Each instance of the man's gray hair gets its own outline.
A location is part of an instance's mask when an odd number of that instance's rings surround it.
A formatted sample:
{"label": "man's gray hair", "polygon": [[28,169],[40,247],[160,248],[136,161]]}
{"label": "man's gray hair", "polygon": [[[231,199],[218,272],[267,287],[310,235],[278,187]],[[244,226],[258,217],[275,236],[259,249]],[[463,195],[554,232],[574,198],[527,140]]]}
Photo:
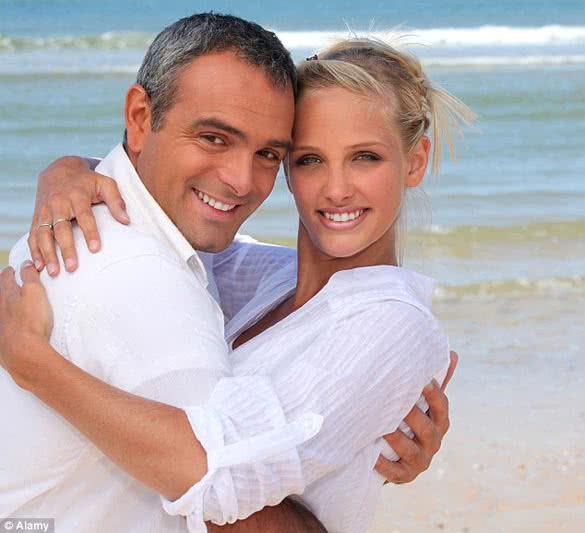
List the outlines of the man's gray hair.
{"label": "man's gray hair", "polygon": [[210,12],[197,14],[181,19],[164,29],[154,40],[147,51],[138,73],[136,82],[143,87],[150,99],[152,119],[151,127],[155,131],[161,127],[165,112],[173,105],[176,94],[177,79],[181,69],[198,57],[211,53],[232,50],[243,60],[262,69],[275,86],[284,89],[290,86],[296,96],[297,85],[296,69],[289,53],[274,33],[266,30],[259,25],[234,16]]}

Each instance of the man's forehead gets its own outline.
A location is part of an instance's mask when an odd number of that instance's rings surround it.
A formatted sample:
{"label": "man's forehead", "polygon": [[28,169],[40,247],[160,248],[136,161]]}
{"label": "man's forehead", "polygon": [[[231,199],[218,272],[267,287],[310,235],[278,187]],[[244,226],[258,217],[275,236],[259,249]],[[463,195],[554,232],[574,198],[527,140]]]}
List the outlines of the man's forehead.
{"label": "man's forehead", "polygon": [[176,100],[198,100],[202,105],[223,107],[228,106],[243,108],[252,113],[278,114],[283,112],[290,113],[294,108],[294,98],[291,87],[278,87],[263,69],[248,63],[236,57],[233,53],[226,52],[219,54],[209,54],[195,59],[188,65],[182,69],[177,78],[176,93]]}

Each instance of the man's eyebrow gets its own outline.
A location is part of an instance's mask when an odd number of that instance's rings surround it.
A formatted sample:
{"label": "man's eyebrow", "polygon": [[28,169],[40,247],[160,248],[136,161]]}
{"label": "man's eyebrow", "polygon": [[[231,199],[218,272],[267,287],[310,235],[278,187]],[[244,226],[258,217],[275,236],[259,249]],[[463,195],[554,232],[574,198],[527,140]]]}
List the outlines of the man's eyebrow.
{"label": "man's eyebrow", "polygon": [[208,127],[221,130],[225,132],[233,135],[243,140],[248,139],[245,133],[239,129],[217,118],[210,117],[206,118],[198,119],[192,122],[189,129],[195,130],[206,127]]}
{"label": "man's eyebrow", "polygon": [[271,147],[278,148],[282,148],[286,150],[286,151],[290,150],[292,143],[290,140],[286,140],[272,139],[273,140],[269,140],[266,144]]}
{"label": "man's eyebrow", "polygon": [[[207,127],[221,130],[237,137],[242,140],[247,140],[247,136],[245,132],[229,124],[218,118],[212,117],[194,120],[191,124],[189,129],[194,130]],[[284,140],[280,139],[271,139],[265,145],[277,148],[282,148],[286,150],[290,149],[292,143],[289,139]]]}

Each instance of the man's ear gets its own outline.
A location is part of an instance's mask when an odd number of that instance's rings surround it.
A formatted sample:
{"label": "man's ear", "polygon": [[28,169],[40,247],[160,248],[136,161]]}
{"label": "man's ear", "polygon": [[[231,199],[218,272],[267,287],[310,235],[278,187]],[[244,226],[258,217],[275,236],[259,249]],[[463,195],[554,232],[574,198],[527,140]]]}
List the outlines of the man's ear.
{"label": "man's ear", "polygon": [[409,154],[409,164],[408,171],[405,182],[406,187],[417,187],[423,179],[428,163],[431,145],[430,139],[424,134]]}
{"label": "man's ear", "polygon": [[146,136],[151,130],[151,112],[150,99],[143,87],[138,84],[134,84],[127,91],[125,102],[125,122],[127,134],[127,145],[130,152],[137,154],[142,152]]}

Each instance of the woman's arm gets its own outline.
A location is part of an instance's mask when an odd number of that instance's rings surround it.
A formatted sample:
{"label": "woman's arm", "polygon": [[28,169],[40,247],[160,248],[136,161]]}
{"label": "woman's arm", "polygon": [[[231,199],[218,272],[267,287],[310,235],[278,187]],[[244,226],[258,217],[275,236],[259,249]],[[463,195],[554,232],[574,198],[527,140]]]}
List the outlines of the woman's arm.
{"label": "woman's arm", "polygon": [[46,266],[49,274],[54,277],[60,272],[56,254],[55,239],[59,247],[68,272],[75,271],[78,265],[71,224],[61,222],[56,225],[53,232],[46,226],[39,225],[65,219],[69,220],[76,219],[84,235],[90,251],[97,252],[100,248],[100,237],[90,205],[105,202],[114,218],[122,224],[129,224],[129,219],[124,202],[113,179],[93,171],[95,160],[90,160],[75,156],[67,156],[56,160],[39,174],[35,206],[28,241],[35,267],[40,271]]}
{"label": "woman's arm", "polygon": [[49,345],[48,340],[52,326],[52,317],[44,289],[32,264],[25,264],[21,272],[23,287],[16,285],[13,269],[8,268],[0,276],[0,362],[18,385],[34,394],[59,413],[82,432],[109,458],[141,482],[171,499],[177,498],[204,476],[207,470],[206,453],[193,433],[184,411],[175,407],[140,397],[115,388],[88,374],[61,356]]}

